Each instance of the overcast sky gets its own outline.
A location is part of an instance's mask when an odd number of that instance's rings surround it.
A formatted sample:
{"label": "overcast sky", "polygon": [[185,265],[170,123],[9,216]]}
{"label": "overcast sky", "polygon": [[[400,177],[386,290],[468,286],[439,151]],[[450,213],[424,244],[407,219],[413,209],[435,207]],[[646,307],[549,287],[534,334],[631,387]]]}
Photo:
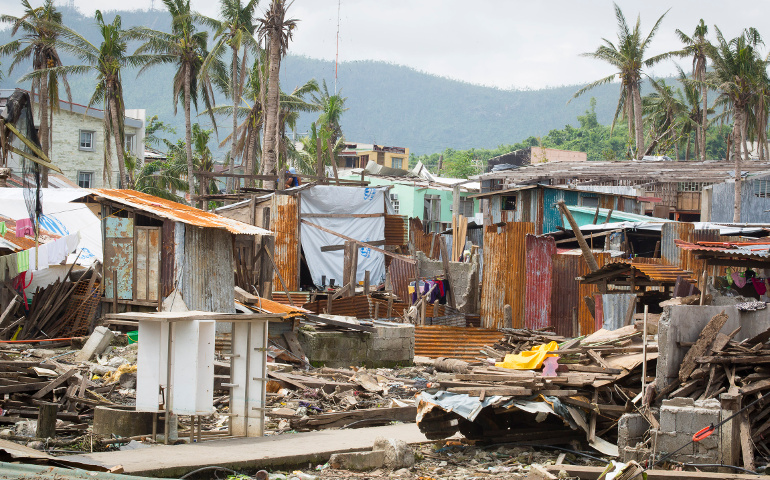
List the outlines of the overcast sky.
{"label": "overcast sky", "polygon": [[[616,36],[616,24],[611,0],[340,0],[339,5],[339,58],[341,62],[357,60],[380,60],[408,66],[425,72],[478,84],[506,88],[539,88],[590,82],[613,72],[610,66],[579,55],[597,48],[603,37],[613,40]],[[651,55],[680,47],[675,34],[677,27],[690,35],[701,17],[705,20],[713,34],[713,25],[717,24],[726,37],[736,36],[744,27],[755,26],[770,41],[770,31],[761,20],[770,18],[770,1],[680,0],[653,0],[641,1],[619,0],[619,4],[631,25],[641,14],[642,30],[646,34],[658,18],[670,8],[650,49]],[[290,47],[290,53],[334,60],[337,42],[338,0],[295,0],[289,12],[291,16],[301,21]],[[74,0],[76,7],[88,15],[98,8],[104,10],[127,7],[150,9],[152,0],[117,1],[113,0]],[[210,16],[217,16],[216,0],[192,0],[193,8]],[[20,9],[18,0],[0,0],[0,12],[18,14]],[[668,62],[647,73],[654,75],[669,75],[675,72],[673,64]],[[259,9],[263,12],[270,0],[262,0]],[[680,63],[686,71],[692,68],[685,59]],[[161,0],[155,0],[155,9],[162,6]],[[30,0],[34,6],[43,0]],[[56,0],[61,5],[69,0]]]}

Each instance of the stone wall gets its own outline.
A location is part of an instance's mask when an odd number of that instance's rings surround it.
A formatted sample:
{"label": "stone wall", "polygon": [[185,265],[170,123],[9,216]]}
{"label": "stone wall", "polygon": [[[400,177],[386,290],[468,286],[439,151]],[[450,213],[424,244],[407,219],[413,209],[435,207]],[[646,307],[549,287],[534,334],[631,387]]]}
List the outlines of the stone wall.
{"label": "stone wall", "polygon": [[[478,255],[472,258],[470,262],[465,263],[457,262],[449,262],[449,278],[457,309],[462,313],[477,314],[479,309],[479,260]],[[415,256],[417,263],[416,268],[418,278],[433,278],[444,274],[443,262],[439,260],[430,260],[423,252],[417,251]]]}
{"label": "stone wall", "polygon": [[414,357],[414,324],[394,324],[390,326],[375,326],[375,333],[344,331],[316,331],[303,328],[298,331],[298,339],[306,355],[313,366],[345,367],[362,365],[368,367],[390,367],[412,365]]}

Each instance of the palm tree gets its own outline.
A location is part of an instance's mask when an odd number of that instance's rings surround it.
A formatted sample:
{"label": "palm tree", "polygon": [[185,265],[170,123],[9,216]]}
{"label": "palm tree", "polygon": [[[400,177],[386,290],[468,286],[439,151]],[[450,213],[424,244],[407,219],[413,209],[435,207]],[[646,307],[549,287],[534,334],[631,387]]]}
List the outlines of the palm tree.
{"label": "palm tree", "polygon": [[[297,23],[297,19],[286,19],[286,12],[292,3],[287,4],[285,0],[272,0],[269,10],[265,12],[264,18],[259,19],[259,33],[260,39],[267,37],[268,42],[269,72],[267,90],[267,96],[265,102],[265,120],[264,139],[262,147],[262,173],[267,174],[273,173],[277,167],[278,157],[280,110],[280,97],[279,76],[281,59],[285,54]],[[266,182],[267,188],[274,188],[273,182]]]}
{"label": "palm tree", "polygon": [[[33,70],[39,70],[63,65],[55,47],[58,36],[57,26],[62,25],[62,14],[55,7],[52,0],[46,0],[41,7],[32,8],[28,0],[22,0],[24,14],[19,17],[8,15],[0,15],[0,22],[11,24],[11,35],[15,36],[20,30],[25,33],[21,37],[0,47],[0,56],[13,55],[13,60],[9,68],[9,73],[19,64],[31,58]],[[39,135],[42,151],[50,158],[50,147],[52,143],[52,135],[53,113],[59,111],[59,76],[53,73],[45,76],[40,76],[34,79],[31,86],[33,101],[37,91],[39,94]],[[42,183],[45,188],[48,184],[48,168],[42,168]],[[70,88],[65,74],[62,78],[68,99],[71,103]]]}
{"label": "palm tree", "polygon": [[621,91],[612,126],[614,128],[616,121],[624,111],[629,124],[629,136],[636,138],[637,159],[641,159],[645,152],[645,145],[642,115],[642,104],[640,90],[642,79],[642,66],[650,67],[673,54],[667,53],[645,59],[645,54],[664,17],[665,13],[659,18],[647,36],[643,37],[640,27],[640,17],[638,17],[634,28],[630,30],[625,18],[618,5],[614,4],[615,14],[618,26],[618,42],[617,46],[607,39],[603,39],[604,45],[599,46],[596,51],[583,54],[585,56],[605,61],[617,69],[616,73],[596,81],[584,87],[574,94],[573,99],[596,87],[613,81],[617,76],[621,81]]}
{"label": "palm tree", "polygon": [[[162,0],[172,18],[171,34],[142,27],[135,28],[129,31],[131,38],[145,40],[144,44],[137,49],[135,55],[140,56],[143,66],[139,74],[154,66],[164,64],[174,64],[176,68],[173,84],[174,113],[177,114],[177,105],[181,101],[184,109],[188,188],[191,193],[195,191],[195,181],[192,142],[191,103],[198,110],[198,100],[201,96],[208,112],[215,102],[209,69],[203,69],[204,58],[208,56],[207,46],[208,31],[197,31],[193,21],[189,0]],[[224,67],[219,59],[213,58],[211,66],[221,74]],[[217,125],[212,113],[211,120],[215,130]]]}
{"label": "palm tree", "polygon": [[120,15],[116,16],[112,23],[105,23],[101,10],[96,10],[95,17],[102,39],[101,45],[97,47],[77,32],[63,25],[56,26],[60,39],[55,44],[80,59],[85,64],[79,65],[56,66],[32,72],[24,76],[22,80],[35,79],[45,75],[83,74],[96,73],[97,84],[88,105],[88,109],[95,103],[102,102],[104,106],[105,147],[104,156],[104,181],[111,185],[112,162],[111,157],[111,145],[114,140],[120,175],[121,186],[125,188],[133,188],[133,172],[126,168],[124,145],[124,129],[125,109],[123,97],[121,72],[123,67],[136,67],[141,65],[143,61],[142,57],[126,54],[129,35],[122,27]]}
{"label": "palm tree", "polygon": [[699,124],[696,134],[697,149],[700,153],[700,160],[706,161],[706,151],[705,147],[707,127],[707,117],[708,105],[707,98],[708,86],[703,82],[706,71],[707,63],[707,57],[706,52],[709,42],[706,37],[709,29],[702,18],[699,23],[696,27],[692,36],[687,35],[677,28],[676,32],[680,39],[685,45],[684,53],[692,56],[693,60],[693,71],[692,76],[695,81],[700,83],[700,90],[702,102],[702,110],[703,116],[699,120]]}
{"label": "palm tree", "polygon": [[[330,163],[333,167],[335,177],[337,179],[335,148],[339,140],[343,138],[342,130],[340,124],[342,114],[347,110],[344,106],[347,99],[346,97],[342,97],[340,93],[330,94],[324,79],[322,87],[318,95],[314,95],[313,100],[320,108],[322,112],[318,120],[318,135],[322,140],[322,150],[324,145],[329,155],[329,159]],[[321,176],[320,165],[318,175]]]}
{"label": "palm tree", "polygon": [[[678,72],[678,79],[683,89],[682,101],[685,108],[681,116],[681,133],[686,142],[685,161],[689,160],[691,149],[691,135],[695,131],[695,157],[699,159],[705,158],[705,153],[702,153],[705,148],[705,143],[703,143],[708,127],[707,115],[714,112],[710,109],[704,113],[701,106],[702,94],[702,82],[693,80],[687,76],[681,68],[677,66]],[[704,118],[707,120],[705,124],[701,122]]]}
{"label": "palm tree", "polygon": [[665,154],[672,146],[675,150],[675,157],[678,161],[678,143],[681,127],[681,115],[687,110],[680,90],[668,85],[663,79],[658,80],[650,78],[650,83],[654,90],[651,94],[643,98],[643,108],[649,128],[651,142],[644,154],[649,155],[655,150]]}
{"label": "palm tree", "polygon": [[[258,51],[259,47],[253,36],[255,31],[254,18],[258,0],[250,0],[244,5],[241,0],[220,0],[220,20],[212,19],[199,14],[194,15],[202,23],[214,31],[215,43],[205,61],[203,67],[204,71],[208,71],[213,63],[220,57],[226,47],[231,47],[231,71],[230,84],[225,92],[232,99],[234,107],[232,120],[233,132],[237,130],[238,123],[237,108],[240,104],[247,70],[248,50]],[[237,149],[236,140],[237,135],[231,135],[230,163],[232,172]],[[242,48],[242,60],[239,61],[239,54]]]}
{"label": "palm tree", "polygon": [[748,116],[750,108],[758,93],[769,82],[766,69],[767,63],[759,54],[756,48],[764,42],[756,29],[748,28],[740,36],[728,41],[723,36],[721,31],[715,27],[717,38],[717,45],[707,45],[706,52],[712,63],[712,70],[706,73],[705,79],[708,85],[719,92],[716,103],[724,108],[725,112],[733,118],[732,138],[735,166],[735,191],[734,222],[741,222],[741,155],[743,151],[748,161],[749,157],[747,142]]}

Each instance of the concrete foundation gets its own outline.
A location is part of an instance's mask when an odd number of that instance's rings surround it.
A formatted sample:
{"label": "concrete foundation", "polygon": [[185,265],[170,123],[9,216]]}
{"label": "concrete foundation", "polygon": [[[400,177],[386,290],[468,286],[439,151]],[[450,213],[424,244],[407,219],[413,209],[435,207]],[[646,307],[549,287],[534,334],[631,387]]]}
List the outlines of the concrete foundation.
{"label": "concrete foundation", "polygon": [[658,325],[658,342],[659,354],[657,362],[656,383],[657,390],[661,391],[678,377],[678,373],[682,362],[690,346],[680,346],[680,342],[695,342],[705,325],[716,315],[723,311],[728,315],[728,319],[720,332],[728,334],[740,326],[742,330],[736,335],[735,340],[740,341],[754,336],[767,330],[770,326],[770,309],[759,310],[751,312],[742,312],[733,306],[671,306],[665,308]]}
{"label": "concrete foundation", "polygon": [[[128,437],[140,435],[148,435],[152,433],[153,412],[136,412],[133,407],[126,407],[120,408],[99,406],[94,409],[94,418],[93,431],[97,434],[109,435],[113,434],[123,437]],[[158,421],[157,433],[162,433],[164,428],[164,421]]]}
{"label": "concrete foundation", "polygon": [[393,326],[376,326],[376,332],[328,331],[316,331],[304,328],[300,329],[297,336],[306,356],[313,366],[344,367],[355,365],[363,365],[371,368],[403,366],[412,365],[414,357],[414,325],[408,324],[393,324]]}

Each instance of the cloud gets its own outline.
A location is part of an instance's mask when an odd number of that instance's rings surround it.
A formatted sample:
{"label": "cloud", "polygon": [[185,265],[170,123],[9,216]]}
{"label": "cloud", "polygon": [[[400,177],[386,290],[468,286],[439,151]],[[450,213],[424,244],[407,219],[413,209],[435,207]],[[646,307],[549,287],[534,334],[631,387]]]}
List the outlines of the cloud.
{"label": "cloud", "polygon": [[[507,88],[537,88],[589,82],[612,73],[612,68],[596,60],[581,57],[580,53],[594,50],[603,38],[616,39],[616,22],[611,0],[553,0],[537,2],[518,0],[386,0],[295,0],[288,14],[300,20],[289,52],[315,58],[334,59],[338,51],[337,32],[339,11],[339,61],[380,60],[404,65],[426,72],[478,84]],[[669,10],[650,48],[651,55],[679,48],[680,44],[674,32],[677,27],[691,33],[701,16],[711,28],[717,22],[726,37],[736,36],[746,26],[761,26],[758,20],[770,15],[770,2],[708,0],[648,1],[643,3],[630,0],[619,0],[619,4],[630,25],[640,14],[642,29],[646,34],[660,16]],[[76,5],[82,12],[123,8],[125,3],[112,0],[75,0]],[[218,2],[209,0],[192,0],[193,7],[206,15],[218,15]],[[19,0],[0,0],[0,11],[20,14]],[[667,62],[650,70],[653,75],[670,75],[675,73],[674,62]],[[140,9],[149,9],[152,0],[137,0],[130,5]],[[270,0],[261,0],[260,12],[267,8]],[[684,59],[679,62],[688,71],[688,61]],[[161,8],[162,2],[155,0],[155,8]]]}

